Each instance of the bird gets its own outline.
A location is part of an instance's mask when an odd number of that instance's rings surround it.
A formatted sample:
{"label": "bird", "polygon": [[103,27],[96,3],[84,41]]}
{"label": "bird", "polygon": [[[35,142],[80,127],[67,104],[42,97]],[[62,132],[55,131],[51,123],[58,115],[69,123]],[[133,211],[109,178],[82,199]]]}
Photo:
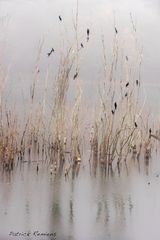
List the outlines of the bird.
{"label": "bird", "polygon": [[88,28],[87,31],[87,41],[89,41],[90,30]]}
{"label": "bird", "polygon": [[84,46],[82,42],[81,44],[81,48],[84,48]]}
{"label": "bird", "polygon": [[125,93],[125,97],[129,96],[128,95],[128,93]]}
{"label": "bird", "polygon": [[114,105],[116,111],[117,108],[117,103],[115,101]]}
{"label": "bird", "polygon": [[59,20],[62,21],[62,18],[59,14]]}
{"label": "bird", "polygon": [[51,52],[55,52],[54,51],[53,47],[49,53],[47,53],[48,57],[51,57],[49,56],[53,53]]}
{"label": "bird", "polygon": [[37,165],[37,168],[36,169],[38,174],[39,168],[38,163]]}
{"label": "bird", "polygon": [[76,72],[73,77],[74,81],[77,77],[78,75],[78,72]]}
{"label": "bird", "polygon": [[136,122],[134,124],[136,129],[138,126]]}
{"label": "bird", "polygon": [[112,115],[114,115],[114,110],[110,111],[112,112]]}
{"label": "bird", "polygon": [[127,82],[125,86],[128,87],[129,86],[129,82]]}
{"label": "bird", "polygon": [[126,60],[128,61],[128,56],[126,56]]}
{"label": "bird", "polygon": [[118,34],[118,31],[116,27],[115,28],[115,33]]}
{"label": "bird", "polygon": [[151,138],[151,135],[152,131],[150,127],[149,132],[149,138]]}
{"label": "bird", "polygon": [[136,84],[138,87],[139,82],[140,81],[136,80]]}

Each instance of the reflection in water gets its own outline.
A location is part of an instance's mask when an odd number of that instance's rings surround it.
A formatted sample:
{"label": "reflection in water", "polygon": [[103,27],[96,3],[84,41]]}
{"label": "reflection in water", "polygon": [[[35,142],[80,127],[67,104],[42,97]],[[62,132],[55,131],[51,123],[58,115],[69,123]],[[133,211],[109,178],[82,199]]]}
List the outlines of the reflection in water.
{"label": "reflection in water", "polygon": [[[104,177],[99,171],[96,177],[89,174],[90,170],[85,167],[77,177],[72,178],[69,176],[66,180],[65,176],[51,175],[46,163],[42,163],[39,167],[38,175],[36,172],[36,164],[32,163],[28,164],[24,163],[22,167],[18,166],[13,172],[1,172],[0,190],[0,239],[8,238],[9,231],[32,232],[36,231],[45,232],[56,233],[58,239],[74,239],[78,240],[89,239],[100,240],[105,238],[117,240],[121,239],[126,240],[131,239],[138,240],[138,233],[140,226],[144,231],[145,225],[142,224],[146,221],[143,215],[143,210],[150,208],[160,200],[160,195],[157,191],[157,187],[159,183],[158,172],[160,168],[158,161],[152,163],[152,168],[147,167],[148,171],[146,176],[146,163],[140,158],[141,171],[139,174],[138,163],[133,165],[128,176],[124,169],[120,177],[117,170],[111,175]],[[147,229],[147,234],[142,234],[147,239],[151,239],[152,233]],[[158,205],[156,204],[158,214],[160,210]],[[154,217],[159,218],[154,211]],[[138,228],[137,224],[137,218],[140,225]],[[157,227],[155,232],[158,233]],[[150,196],[155,196],[155,199]],[[44,239],[51,239],[46,237]]]}

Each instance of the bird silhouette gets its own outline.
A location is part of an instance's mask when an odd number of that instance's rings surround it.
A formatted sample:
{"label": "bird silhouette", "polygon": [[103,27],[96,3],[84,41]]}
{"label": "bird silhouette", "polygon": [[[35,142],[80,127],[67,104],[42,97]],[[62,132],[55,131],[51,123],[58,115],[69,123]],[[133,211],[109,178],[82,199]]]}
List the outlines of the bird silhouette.
{"label": "bird silhouette", "polygon": [[49,53],[47,53],[48,57],[51,57],[49,56],[53,53],[51,52],[55,52],[54,51],[53,47]]}
{"label": "bird silhouette", "polygon": [[59,20],[62,21],[62,18],[59,14]]}
{"label": "bird silhouette", "polygon": [[127,82],[125,86],[128,87],[129,86],[129,82]]}
{"label": "bird silhouette", "polygon": [[140,81],[136,80],[136,84],[138,87],[139,82]]}
{"label": "bird silhouette", "polygon": [[116,27],[115,28],[115,33],[118,34],[118,31]]}
{"label": "bird silhouette", "polygon": [[128,95],[128,93],[125,93],[125,97],[129,96]]}
{"label": "bird silhouette", "polygon": [[78,73],[77,71],[73,77],[74,81],[77,77],[78,75]]}
{"label": "bird silhouette", "polygon": [[136,122],[134,124],[136,129],[138,126]]}
{"label": "bird silhouette", "polygon": [[149,138],[151,138],[151,135],[152,131],[150,127],[149,132]]}
{"label": "bird silhouette", "polygon": [[128,61],[128,56],[126,56],[126,60]]}
{"label": "bird silhouette", "polygon": [[88,28],[87,31],[87,41],[89,41],[90,30]]}
{"label": "bird silhouette", "polygon": [[112,115],[114,115],[114,110],[110,111],[112,112]]}
{"label": "bird silhouette", "polygon": [[117,108],[117,103],[115,101],[114,105],[116,111]]}
{"label": "bird silhouette", "polygon": [[81,44],[81,48],[84,48],[84,46],[82,42]]}

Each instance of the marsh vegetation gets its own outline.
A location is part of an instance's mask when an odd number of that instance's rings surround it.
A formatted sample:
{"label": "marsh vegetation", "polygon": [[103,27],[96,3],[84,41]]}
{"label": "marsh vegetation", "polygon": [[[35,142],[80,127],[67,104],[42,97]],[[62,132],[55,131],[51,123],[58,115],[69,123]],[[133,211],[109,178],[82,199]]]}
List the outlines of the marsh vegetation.
{"label": "marsh vegetation", "polygon": [[[21,112],[16,107],[16,102],[13,109],[7,101],[6,91],[7,87],[7,78],[11,78],[10,74],[3,66],[3,59],[1,59],[0,80],[0,94],[1,98],[0,105],[1,116],[0,139],[0,150],[1,168],[5,171],[12,171],[17,164],[24,162],[37,162],[37,173],[38,171],[40,162],[44,161],[48,163],[51,174],[61,174],[66,177],[72,174],[72,176],[77,175],[81,167],[88,162],[95,175],[98,167],[105,174],[110,172],[116,167],[120,173],[122,164],[126,166],[131,161],[144,161],[148,164],[153,146],[154,142],[153,138],[159,141],[159,136],[154,132],[159,130],[155,128],[156,124],[149,120],[145,107],[145,100],[140,93],[143,91],[143,82],[141,78],[141,74],[142,56],[143,52],[141,44],[138,38],[135,23],[130,13],[130,31],[131,37],[130,43],[121,34],[115,23],[112,32],[113,40],[112,49],[107,49],[104,35],[101,36],[101,43],[102,49],[98,50],[102,52],[102,73],[97,85],[95,95],[98,96],[94,108],[94,118],[90,117],[91,111],[84,115],[84,105],[82,104],[83,92],[81,74],[81,66],[84,67],[81,58],[82,51],[84,59],[91,38],[94,37],[89,28],[84,29],[83,38],[78,35],[78,7],[73,24],[73,40],[71,44],[66,43],[66,47],[61,49],[58,58],[58,62],[56,73],[51,78],[52,70],[53,58],[56,58],[55,53],[56,49],[50,48],[46,54],[47,67],[45,75],[41,76],[41,56],[44,51],[44,39],[40,43],[31,86],[29,89],[30,98],[27,99],[28,105],[25,117],[21,116]],[[39,78],[43,78],[44,83],[41,95],[43,97],[38,98],[39,82]],[[84,130],[86,121],[89,121],[87,132]],[[63,24],[62,17],[59,16],[60,24]],[[87,160],[86,158],[88,149],[90,153]],[[51,94],[48,102],[48,96],[49,90]]]}

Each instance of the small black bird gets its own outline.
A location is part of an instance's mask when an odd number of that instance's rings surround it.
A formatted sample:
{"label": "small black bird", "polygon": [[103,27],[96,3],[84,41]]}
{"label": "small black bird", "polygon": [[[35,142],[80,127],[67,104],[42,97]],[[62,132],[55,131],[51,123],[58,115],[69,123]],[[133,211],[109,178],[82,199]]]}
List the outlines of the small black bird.
{"label": "small black bird", "polygon": [[136,80],[136,84],[138,87],[139,82],[140,81]]}
{"label": "small black bird", "polygon": [[87,31],[87,41],[89,41],[90,30],[88,28]]}
{"label": "small black bird", "polygon": [[125,86],[128,87],[129,86],[129,82],[127,82]]}
{"label": "small black bird", "polygon": [[125,97],[129,96],[128,95],[128,93],[125,93]]}
{"label": "small black bird", "polygon": [[112,115],[114,115],[114,111],[112,109],[111,113],[112,111]]}
{"label": "small black bird", "polygon": [[126,56],[126,60],[128,61],[128,56]]}
{"label": "small black bird", "polygon": [[37,165],[37,168],[36,169],[38,174],[39,168],[38,163]]}
{"label": "small black bird", "polygon": [[84,46],[82,42],[81,44],[81,48],[84,48]]}
{"label": "small black bird", "polygon": [[149,138],[151,138],[151,135],[152,131],[150,127],[149,132]]}
{"label": "small black bird", "polygon": [[62,18],[59,14],[59,20],[62,21]]}
{"label": "small black bird", "polygon": [[115,101],[114,105],[116,111],[117,108],[117,103]]}
{"label": "small black bird", "polygon": [[136,129],[138,126],[136,122],[134,124]]}
{"label": "small black bird", "polygon": [[53,53],[51,52],[55,52],[54,51],[53,47],[49,53],[47,53],[48,57],[51,57],[49,56]]}
{"label": "small black bird", "polygon": [[73,77],[74,81],[77,77],[78,75],[78,73],[77,71]]}
{"label": "small black bird", "polygon": [[118,34],[118,31],[116,27],[115,28],[115,33]]}

